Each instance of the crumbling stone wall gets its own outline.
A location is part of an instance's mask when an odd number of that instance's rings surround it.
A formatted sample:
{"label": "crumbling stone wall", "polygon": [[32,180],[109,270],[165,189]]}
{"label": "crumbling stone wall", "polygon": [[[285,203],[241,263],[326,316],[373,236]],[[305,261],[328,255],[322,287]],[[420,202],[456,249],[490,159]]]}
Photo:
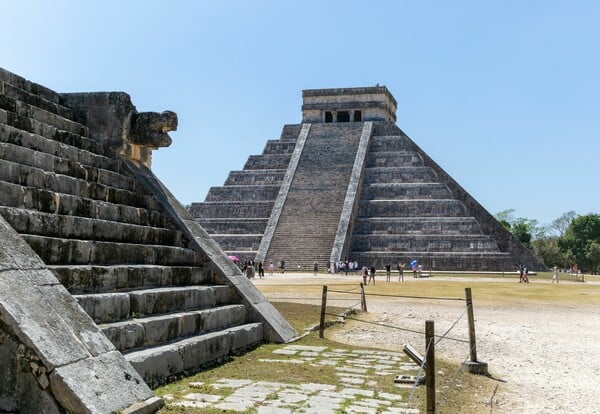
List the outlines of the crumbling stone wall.
{"label": "crumbling stone wall", "polygon": [[47,369],[36,353],[20,342],[9,327],[0,321],[0,412],[35,412],[51,414],[63,412],[49,390],[49,381]]}

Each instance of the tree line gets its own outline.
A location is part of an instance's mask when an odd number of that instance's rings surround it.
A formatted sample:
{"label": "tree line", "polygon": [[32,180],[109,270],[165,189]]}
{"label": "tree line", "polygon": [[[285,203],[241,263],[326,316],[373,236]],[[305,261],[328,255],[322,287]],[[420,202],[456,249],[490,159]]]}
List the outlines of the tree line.
{"label": "tree line", "polygon": [[579,215],[573,211],[564,213],[548,225],[541,225],[537,220],[520,217],[515,217],[515,209],[508,209],[495,214],[496,219],[506,228],[526,247],[550,268],[555,266],[562,269],[569,269],[576,265],[579,270],[587,273],[598,274],[600,267],[600,215],[596,214]]}

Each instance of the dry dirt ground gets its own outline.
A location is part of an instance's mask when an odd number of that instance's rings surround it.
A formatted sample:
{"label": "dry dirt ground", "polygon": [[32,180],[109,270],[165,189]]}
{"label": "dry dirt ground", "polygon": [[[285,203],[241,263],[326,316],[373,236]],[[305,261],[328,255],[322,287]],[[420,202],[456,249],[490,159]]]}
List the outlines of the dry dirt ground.
{"label": "dry dirt ground", "polygon": [[[495,396],[482,397],[481,413],[600,413],[600,306],[545,306],[522,304],[509,307],[475,303],[475,316],[478,359],[488,363],[490,373],[499,383]],[[447,337],[468,339],[468,329],[463,302],[429,301],[403,299],[400,304],[396,298],[368,297],[368,314],[358,314],[357,318],[378,322],[380,325],[348,321],[343,329],[328,331],[328,337],[341,342],[397,350],[408,342],[424,353],[424,336],[383,326],[388,325],[423,331],[426,319],[435,320],[435,335],[442,335],[460,318]],[[436,346],[436,357],[459,363],[466,360],[469,354],[468,344],[443,338]],[[256,281],[256,285],[276,283],[319,283],[311,274],[290,274]],[[306,302],[301,295],[290,293],[283,295],[277,292],[275,301],[288,296],[290,300]]]}

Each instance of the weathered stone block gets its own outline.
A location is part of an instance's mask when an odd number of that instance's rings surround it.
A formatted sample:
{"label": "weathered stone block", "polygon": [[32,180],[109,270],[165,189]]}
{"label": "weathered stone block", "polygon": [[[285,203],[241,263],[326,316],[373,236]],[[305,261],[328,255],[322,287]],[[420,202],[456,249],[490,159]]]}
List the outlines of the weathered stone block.
{"label": "weathered stone block", "polygon": [[[102,355],[85,359],[69,365],[56,368],[50,376],[50,385],[55,397],[67,411],[81,413],[105,413],[118,411],[128,407],[132,402],[145,400],[153,396],[151,391],[137,372],[136,373],[119,352],[115,351]],[[118,377],[119,381],[115,381]]]}
{"label": "weathered stone block", "polygon": [[75,296],[79,304],[93,320],[99,323],[104,323],[122,320],[128,318],[131,313],[129,294],[125,293],[106,293],[100,294],[79,295]]}

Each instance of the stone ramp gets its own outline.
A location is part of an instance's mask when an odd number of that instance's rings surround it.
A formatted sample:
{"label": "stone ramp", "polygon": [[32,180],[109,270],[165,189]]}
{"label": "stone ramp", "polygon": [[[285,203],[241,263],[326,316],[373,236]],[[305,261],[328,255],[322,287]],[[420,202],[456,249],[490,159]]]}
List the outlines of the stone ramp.
{"label": "stone ramp", "polygon": [[287,269],[311,269],[316,260],[322,268],[329,261],[340,219],[342,209],[363,127],[363,123],[349,124],[313,124],[307,137],[276,228],[264,258],[278,262],[285,259]]}
{"label": "stone ramp", "polygon": [[[130,144],[117,146],[110,140],[125,135],[99,129],[101,125],[128,124],[117,116],[136,117],[137,112],[125,94],[115,93],[60,95],[0,69],[0,214],[46,268],[54,272],[56,283],[61,282],[93,320],[121,351],[127,352],[127,359],[135,362],[145,380],[153,386],[221,360],[226,356],[256,345],[267,339],[289,337],[293,331],[285,321],[276,320],[277,326],[263,329],[263,323],[270,323],[271,312],[261,294],[235,279],[240,273],[224,264],[223,251],[215,248],[202,229],[190,228],[181,217],[183,210],[173,197],[168,199],[153,174],[116,154],[142,154],[148,159],[149,150]],[[202,349],[202,358],[185,358],[184,363],[168,366],[153,363],[161,353],[176,352],[197,354]],[[102,116],[109,118],[101,123]]]}

